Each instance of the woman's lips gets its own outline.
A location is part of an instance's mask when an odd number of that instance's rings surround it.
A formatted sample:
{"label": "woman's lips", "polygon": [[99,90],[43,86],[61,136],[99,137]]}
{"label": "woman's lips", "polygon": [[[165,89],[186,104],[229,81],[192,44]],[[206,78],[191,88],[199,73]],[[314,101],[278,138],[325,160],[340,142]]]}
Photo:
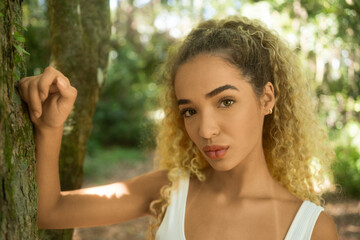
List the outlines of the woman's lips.
{"label": "woman's lips", "polygon": [[213,145],[209,146],[205,146],[203,149],[204,153],[210,158],[212,159],[216,159],[223,158],[225,155],[229,147],[230,146],[224,146]]}

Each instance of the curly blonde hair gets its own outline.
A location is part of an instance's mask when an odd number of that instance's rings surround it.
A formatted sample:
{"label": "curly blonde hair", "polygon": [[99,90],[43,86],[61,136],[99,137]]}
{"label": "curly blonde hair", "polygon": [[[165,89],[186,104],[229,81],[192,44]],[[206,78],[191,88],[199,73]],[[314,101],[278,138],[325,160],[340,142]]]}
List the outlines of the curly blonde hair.
{"label": "curly blonde hair", "polygon": [[272,114],[266,116],[264,120],[262,141],[267,165],[272,177],[294,195],[303,200],[309,200],[317,204],[323,205],[322,195],[315,190],[315,184],[323,185],[329,172],[334,153],[328,143],[326,132],[317,118],[309,85],[301,69],[299,59],[279,37],[260,22],[242,17],[231,17],[221,20],[209,20],[201,23],[194,29],[190,33],[182,43],[170,48],[164,70],[162,85],[164,93],[161,101],[165,116],[161,123],[157,138],[156,160],[161,169],[167,169],[170,184],[161,189],[161,199],[153,201],[150,208],[154,216],[150,225],[148,233],[148,239],[154,239],[155,233],[163,218],[167,207],[170,203],[170,195],[180,178],[185,175],[195,176],[201,181],[206,180],[202,170],[209,165],[187,134],[182,117],[179,112],[173,83],[178,67],[200,54],[207,54],[219,56],[237,67],[250,82],[255,93],[258,98],[262,95],[266,82],[271,82],[274,86],[276,103]]}

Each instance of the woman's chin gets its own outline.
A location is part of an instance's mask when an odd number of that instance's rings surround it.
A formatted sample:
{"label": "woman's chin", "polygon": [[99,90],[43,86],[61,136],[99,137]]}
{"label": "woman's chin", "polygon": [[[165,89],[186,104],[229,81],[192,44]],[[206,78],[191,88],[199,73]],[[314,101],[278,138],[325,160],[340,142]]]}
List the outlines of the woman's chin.
{"label": "woman's chin", "polygon": [[232,170],[235,166],[234,165],[227,162],[223,161],[220,159],[218,159],[215,161],[207,159],[207,160],[209,164],[214,170],[223,172]]}

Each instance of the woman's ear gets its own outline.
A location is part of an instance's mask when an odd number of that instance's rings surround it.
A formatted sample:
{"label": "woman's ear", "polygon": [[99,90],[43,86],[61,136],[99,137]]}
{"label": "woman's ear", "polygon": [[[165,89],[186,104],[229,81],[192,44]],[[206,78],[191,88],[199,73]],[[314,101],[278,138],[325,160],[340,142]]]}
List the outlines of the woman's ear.
{"label": "woman's ear", "polygon": [[274,106],[275,106],[275,100],[274,87],[272,83],[271,82],[267,82],[267,84],[265,85],[263,93],[260,99],[261,109],[263,114],[265,115],[272,114]]}

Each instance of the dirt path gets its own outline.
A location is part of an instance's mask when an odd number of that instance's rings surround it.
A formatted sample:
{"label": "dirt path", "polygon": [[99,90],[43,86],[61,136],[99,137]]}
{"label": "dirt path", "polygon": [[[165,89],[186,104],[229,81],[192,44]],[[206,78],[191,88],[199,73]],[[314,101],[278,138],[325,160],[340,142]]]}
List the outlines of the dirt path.
{"label": "dirt path", "polygon": [[[332,196],[326,199],[327,203],[325,207],[327,212],[333,217],[337,226],[340,236],[340,240],[360,240],[360,201],[357,200],[347,199]],[[100,227],[75,229],[73,240],[144,240],[149,220],[146,216],[145,218],[138,219],[122,224]],[[152,163],[149,161],[134,165],[126,163],[120,163],[111,176],[109,176],[109,183],[130,178],[152,170]],[[85,177],[83,187],[92,186],[91,181]]]}

